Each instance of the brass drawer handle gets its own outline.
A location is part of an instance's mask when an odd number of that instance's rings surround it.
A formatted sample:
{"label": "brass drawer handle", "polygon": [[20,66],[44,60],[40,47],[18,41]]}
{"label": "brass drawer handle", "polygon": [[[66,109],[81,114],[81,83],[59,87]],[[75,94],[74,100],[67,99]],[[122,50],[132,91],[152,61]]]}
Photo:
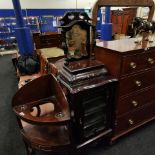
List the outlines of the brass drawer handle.
{"label": "brass drawer handle", "polygon": [[154,60],[153,58],[148,58],[148,60],[149,64],[153,65],[155,61]]}
{"label": "brass drawer handle", "polygon": [[135,108],[136,107],[138,106],[138,102],[134,100],[133,99],[132,104]]}
{"label": "brass drawer handle", "polygon": [[135,83],[139,88],[142,84],[142,82],[137,80]]}
{"label": "brass drawer handle", "polygon": [[137,67],[137,66],[135,62],[131,62],[130,65],[131,68],[134,69]]}
{"label": "brass drawer handle", "polygon": [[135,122],[131,119],[128,120],[130,125],[133,125],[134,123]]}

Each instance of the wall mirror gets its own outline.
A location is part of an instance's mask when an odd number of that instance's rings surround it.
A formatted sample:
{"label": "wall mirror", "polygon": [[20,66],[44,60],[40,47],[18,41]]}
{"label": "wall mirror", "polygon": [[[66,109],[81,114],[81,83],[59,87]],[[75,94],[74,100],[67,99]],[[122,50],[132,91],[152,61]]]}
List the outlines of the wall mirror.
{"label": "wall mirror", "polygon": [[[113,34],[115,33],[122,34],[120,33],[127,34],[128,25],[129,25],[136,16],[144,18],[145,20],[152,21],[153,16],[155,7],[154,5],[154,1],[152,0],[140,0],[142,1],[132,0],[127,1],[121,0],[99,0],[95,2],[95,3],[92,10],[92,23],[95,27],[97,24],[97,22],[98,10],[102,7],[110,6],[112,8],[111,15],[111,21],[113,24]],[[121,15],[122,13],[121,9],[122,10],[123,10],[124,15]],[[117,9],[121,8],[120,11]],[[113,8],[116,8],[114,11]],[[102,22],[104,20],[103,18]]]}

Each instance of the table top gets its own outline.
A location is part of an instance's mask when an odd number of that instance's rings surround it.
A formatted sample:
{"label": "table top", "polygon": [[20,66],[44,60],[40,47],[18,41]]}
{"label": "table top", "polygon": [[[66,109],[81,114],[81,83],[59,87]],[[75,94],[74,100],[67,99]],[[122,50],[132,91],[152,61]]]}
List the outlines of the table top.
{"label": "table top", "polygon": [[96,44],[97,47],[102,47],[100,48],[108,49],[114,51],[120,52],[120,53],[132,51],[143,49],[147,48],[151,48],[155,47],[155,41],[151,42],[146,41],[141,43],[135,43],[135,38],[132,38],[128,39],[124,39],[109,41],[105,41],[99,40]]}
{"label": "table top", "polygon": [[39,49],[39,50],[44,57],[48,58],[52,58],[57,57],[64,56],[64,51],[62,49],[55,47],[51,47],[53,48],[47,48]]}

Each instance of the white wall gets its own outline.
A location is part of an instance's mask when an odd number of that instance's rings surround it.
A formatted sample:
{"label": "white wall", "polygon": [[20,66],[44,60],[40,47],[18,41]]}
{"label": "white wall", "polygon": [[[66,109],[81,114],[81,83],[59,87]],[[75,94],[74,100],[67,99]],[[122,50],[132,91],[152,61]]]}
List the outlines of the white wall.
{"label": "white wall", "polygon": [[[21,4],[21,6],[24,10],[25,8],[30,9],[38,9],[43,8],[45,9],[56,8],[56,9],[63,8],[61,9],[66,8],[76,8],[76,0],[20,0]],[[77,0],[77,7],[79,8],[92,7],[92,6],[96,0]],[[13,8],[12,4],[12,0],[0,0],[0,9],[11,9]]]}
{"label": "white wall", "polygon": [[[153,20],[155,21],[155,14],[154,12]],[[155,3],[155,0],[153,0],[154,1]]]}
{"label": "white wall", "polygon": [[[20,0],[21,4],[21,6],[24,10],[25,8],[28,9],[41,9],[39,8],[48,9],[53,8],[57,9],[61,8],[59,9],[68,8],[74,8],[72,9],[76,8],[76,0]],[[77,0],[77,8],[81,8],[92,7],[94,3],[97,0]],[[11,9],[13,8],[12,4],[12,0],[0,0],[0,9]],[[155,19],[155,13],[153,19],[154,21]],[[155,0],[154,1],[155,3]]]}
{"label": "white wall", "polygon": [[8,9],[12,8],[12,0],[0,0],[0,9]]}

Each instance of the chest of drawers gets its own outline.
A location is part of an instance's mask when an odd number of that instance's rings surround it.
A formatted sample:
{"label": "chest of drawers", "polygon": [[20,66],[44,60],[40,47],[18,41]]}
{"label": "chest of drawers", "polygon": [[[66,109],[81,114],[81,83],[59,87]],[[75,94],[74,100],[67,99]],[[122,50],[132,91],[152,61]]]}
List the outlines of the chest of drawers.
{"label": "chest of drawers", "polygon": [[155,43],[144,42],[138,45],[134,43],[134,39],[123,39],[125,40],[105,41],[99,42],[95,50],[96,58],[104,63],[114,77],[118,78],[119,82],[116,95],[114,114],[113,129],[114,133],[113,134],[112,141],[123,135],[144,124],[154,119],[155,119]]}

